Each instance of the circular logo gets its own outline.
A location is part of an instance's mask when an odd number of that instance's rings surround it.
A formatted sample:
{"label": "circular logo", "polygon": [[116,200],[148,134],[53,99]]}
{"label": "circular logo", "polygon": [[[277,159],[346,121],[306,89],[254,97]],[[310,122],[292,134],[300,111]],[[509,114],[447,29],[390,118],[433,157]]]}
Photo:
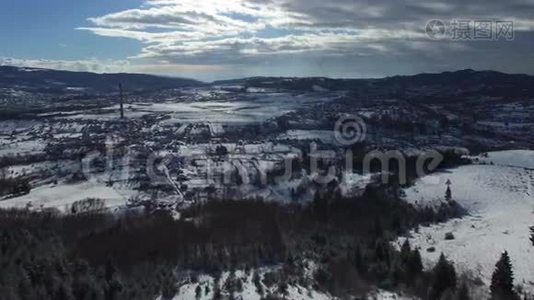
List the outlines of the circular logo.
{"label": "circular logo", "polygon": [[445,24],[442,20],[434,19],[435,20],[430,20],[427,24],[425,29],[427,36],[431,38],[432,39],[441,39],[445,37],[446,33],[446,28]]}
{"label": "circular logo", "polygon": [[364,141],[367,132],[367,128],[365,122],[361,117],[353,115],[347,115],[339,118],[335,125],[334,134],[335,132],[335,138],[338,143],[345,146],[352,145],[356,143]]}

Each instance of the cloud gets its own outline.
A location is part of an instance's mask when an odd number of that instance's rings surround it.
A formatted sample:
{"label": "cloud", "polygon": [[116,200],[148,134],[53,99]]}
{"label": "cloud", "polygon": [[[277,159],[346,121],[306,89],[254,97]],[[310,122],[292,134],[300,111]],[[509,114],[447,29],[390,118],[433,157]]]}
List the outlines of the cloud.
{"label": "cloud", "polygon": [[[232,64],[263,60],[266,55],[275,56],[302,54],[316,55],[321,52],[325,57],[336,55],[368,55],[371,50],[379,54],[409,48],[405,43],[424,44],[427,49],[432,46],[443,48],[443,43],[429,41],[424,31],[427,21],[436,18],[447,20],[466,17],[475,18],[513,19],[521,30],[532,31],[534,26],[530,18],[534,5],[527,0],[512,0],[507,2],[492,0],[477,2],[435,0],[422,3],[416,0],[398,1],[338,0],[332,1],[312,0],[147,0],[141,7],[89,18],[92,25],[78,28],[101,36],[126,38],[138,40],[146,44],[140,54],[131,58],[176,63],[201,64],[207,61]],[[463,47],[444,47],[455,50]],[[412,49],[413,54],[418,50]]]}
{"label": "cloud", "polygon": [[[276,0],[228,0],[224,2],[213,0],[149,0],[140,8],[126,10],[88,19],[94,25],[78,28],[103,36],[135,39],[144,42],[145,46],[141,53],[133,58],[152,59],[162,61],[180,61],[190,63],[201,63],[206,59],[231,63],[250,61],[256,57],[263,60],[265,55],[283,55],[308,52],[313,53],[322,52],[327,55],[341,54],[352,48],[356,51],[371,49],[384,50],[386,46],[376,44],[384,40],[415,39],[424,37],[421,33],[403,28],[394,28],[362,26],[357,18],[383,18],[386,9],[382,6],[356,5],[352,2],[338,1],[341,3],[314,2],[310,5],[303,1],[299,3]],[[282,31],[286,32],[279,36],[268,36]]]}
{"label": "cloud", "polygon": [[[375,76],[470,67],[518,72],[534,73],[534,57],[531,50],[534,46],[534,4],[531,0],[485,1],[445,0],[408,0],[402,1],[382,0],[172,0],[145,0],[140,6],[89,17],[78,29],[98,36],[136,40],[142,45],[139,52],[119,60],[92,59],[72,60],[32,60],[0,59],[0,63],[25,66],[99,72],[141,72],[171,74],[187,72],[194,77],[202,77],[206,74],[225,74],[224,77],[273,74],[290,75],[360,76],[365,73]],[[432,19],[452,20],[461,18],[476,19],[513,20],[517,35],[513,42],[487,42],[430,40],[425,32],[426,23]]]}
{"label": "cloud", "polygon": [[157,64],[140,61],[133,62],[128,60],[101,60],[97,59],[77,60],[59,60],[37,59],[22,59],[6,57],[0,57],[0,65],[35,68],[51,69],[71,71],[82,72],[109,73],[118,73],[122,72],[133,73],[168,74],[181,74],[190,76],[193,74],[219,72],[225,69],[225,65],[214,65],[200,64],[190,65],[186,64],[156,63]]}
{"label": "cloud", "polygon": [[103,73],[110,72],[122,72],[129,68],[130,63],[126,60],[100,60],[96,59],[78,60],[60,60],[38,59],[25,59],[5,57],[0,57],[0,65],[6,65],[20,67],[42,68],[47,69],[67,70],[71,71]]}

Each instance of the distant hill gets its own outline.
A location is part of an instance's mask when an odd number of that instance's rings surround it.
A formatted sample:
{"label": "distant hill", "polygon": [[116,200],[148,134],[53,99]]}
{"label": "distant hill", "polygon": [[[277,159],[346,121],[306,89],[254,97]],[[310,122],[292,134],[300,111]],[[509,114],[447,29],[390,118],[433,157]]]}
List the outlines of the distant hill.
{"label": "distant hill", "polygon": [[280,77],[257,77],[213,82],[219,85],[242,85],[246,87],[254,87],[273,88],[304,91],[318,90],[318,88],[330,90],[348,90],[361,95],[372,96],[414,98],[421,98],[428,97],[449,99],[457,97],[479,96],[498,97],[534,97],[534,76],[519,74],[509,74],[492,71],[476,71],[468,69],[459,71],[430,74],[422,74],[407,76],[396,76],[377,79],[335,79],[319,77],[302,78]]}
{"label": "distant hill", "polygon": [[[347,90],[359,96],[371,97],[392,97],[422,101],[458,101],[473,96],[481,96],[507,98],[534,98],[534,76],[519,74],[509,74],[492,71],[476,71],[468,69],[459,71],[430,74],[426,73],[408,76],[397,76],[375,79],[336,79],[321,77],[298,78],[294,77],[254,77],[213,82],[212,85],[219,85],[267,88],[282,90],[305,91],[326,91]],[[138,74],[119,73],[115,74],[99,74],[87,72],[76,72],[45,69],[0,66],[0,89],[7,88],[30,92],[51,93],[84,93],[91,94],[117,92],[118,82],[122,83],[126,92],[138,92],[207,85],[199,81],[191,79],[177,78]]]}
{"label": "distant hill", "polygon": [[420,74],[412,76],[398,76],[386,78],[380,81],[379,85],[396,91],[398,94],[408,96],[418,95],[423,96],[446,97],[450,98],[457,96],[467,97],[472,96],[505,97],[517,98],[524,97],[534,98],[534,76],[522,74],[509,74],[493,71],[478,71],[468,69],[452,72],[446,72],[434,74]]}
{"label": "distant hill", "polygon": [[86,72],[76,72],[45,69],[29,68],[23,68],[8,66],[0,66],[0,88],[15,88],[30,92],[57,93],[62,93],[72,91],[91,93],[106,93],[117,91],[119,83],[122,83],[125,89],[130,92],[135,91],[143,91],[176,88],[191,86],[199,86],[204,83],[191,79],[176,78],[139,74],[120,73],[112,74],[101,74]]}

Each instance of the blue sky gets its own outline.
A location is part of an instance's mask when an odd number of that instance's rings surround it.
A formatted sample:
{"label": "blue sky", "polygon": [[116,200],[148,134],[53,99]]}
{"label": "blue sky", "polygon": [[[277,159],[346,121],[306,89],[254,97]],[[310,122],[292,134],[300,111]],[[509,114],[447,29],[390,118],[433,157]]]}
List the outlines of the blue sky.
{"label": "blue sky", "polygon": [[[425,72],[435,72],[465,68],[498,70],[513,73],[534,73],[534,20],[534,2],[527,0],[469,2],[458,0],[408,0],[400,1],[378,0],[374,1],[360,0],[155,0],[3,0],[0,4],[0,35],[2,42],[0,49],[0,64],[105,72],[133,72],[192,77],[207,80],[263,75],[284,76],[372,77]],[[450,27],[449,21],[457,19],[475,20],[480,19],[504,20],[513,22],[515,35],[513,40],[500,39],[487,41],[453,40],[448,36],[438,39],[431,39],[425,30],[428,22],[433,19],[443,20]]]}
{"label": "blue sky", "polygon": [[89,24],[87,18],[97,15],[101,15],[119,10],[138,7],[143,1],[129,0],[97,1],[92,0],[2,0],[0,4],[1,17],[0,22],[0,35],[2,39],[2,45],[0,49],[0,56],[34,59],[66,59],[71,60],[91,58],[108,58],[117,59],[136,54],[142,47],[140,42],[127,39],[105,39],[90,33],[77,31],[75,28]]}

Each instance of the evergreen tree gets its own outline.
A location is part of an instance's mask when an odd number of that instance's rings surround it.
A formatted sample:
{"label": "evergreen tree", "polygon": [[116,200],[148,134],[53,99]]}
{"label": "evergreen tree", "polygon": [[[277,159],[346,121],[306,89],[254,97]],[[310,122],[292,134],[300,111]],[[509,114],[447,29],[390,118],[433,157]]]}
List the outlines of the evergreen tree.
{"label": "evergreen tree", "polygon": [[416,249],[411,253],[410,258],[408,264],[408,270],[411,278],[412,277],[419,275],[423,270],[423,266],[421,257],[420,253],[418,249]]}
{"label": "evergreen tree", "polygon": [[452,200],[452,193],[450,187],[451,185],[451,181],[449,180],[448,179],[446,183],[447,187],[445,194],[445,199],[448,203],[449,202]]}
{"label": "evergreen tree", "polygon": [[401,257],[404,263],[406,263],[409,261],[411,254],[411,247],[408,239],[406,239],[401,247]]}
{"label": "evergreen tree", "polygon": [[464,283],[463,283],[458,291],[456,299],[459,300],[470,300],[469,291],[467,285]]}
{"label": "evergreen tree", "polygon": [[492,299],[515,299],[518,297],[513,290],[513,274],[511,262],[508,254],[505,250],[501,256],[495,267],[495,271],[493,273],[490,287]]}
{"label": "evergreen tree", "polygon": [[195,298],[198,299],[196,300],[201,299],[202,295],[202,290],[200,284],[198,285],[197,286],[195,290]]}
{"label": "evergreen tree", "polygon": [[367,268],[366,261],[362,252],[361,247],[360,245],[357,245],[354,254],[354,265],[359,272],[362,273],[366,273],[367,270],[365,269]]}
{"label": "evergreen tree", "polygon": [[374,228],[373,232],[376,238],[381,237],[384,235],[384,229],[382,225],[382,223],[379,217],[377,216],[375,219]]}
{"label": "evergreen tree", "polygon": [[533,245],[534,245],[534,226],[531,226],[530,229],[530,240]]}
{"label": "evergreen tree", "polygon": [[256,288],[256,292],[260,295],[263,295],[263,287],[261,283],[261,277],[259,273],[255,271],[253,275],[253,277],[252,281],[254,284]]}
{"label": "evergreen tree", "polygon": [[217,300],[222,299],[222,294],[219,286],[218,285],[217,283],[214,287],[213,294],[212,300],[213,298],[213,300]]}
{"label": "evergreen tree", "polygon": [[429,299],[440,299],[441,295],[446,291],[450,289],[454,289],[456,286],[456,273],[454,267],[445,257],[443,253],[442,253],[437,264],[436,265],[433,270],[433,283],[430,292]]}
{"label": "evergreen tree", "polygon": [[119,294],[122,288],[118,275],[117,270],[113,262],[109,259],[108,259],[105,266],[105,271],[104,278],[106,283],[106,287],[104,292],[106,300],[110,300],[119,299]]}

